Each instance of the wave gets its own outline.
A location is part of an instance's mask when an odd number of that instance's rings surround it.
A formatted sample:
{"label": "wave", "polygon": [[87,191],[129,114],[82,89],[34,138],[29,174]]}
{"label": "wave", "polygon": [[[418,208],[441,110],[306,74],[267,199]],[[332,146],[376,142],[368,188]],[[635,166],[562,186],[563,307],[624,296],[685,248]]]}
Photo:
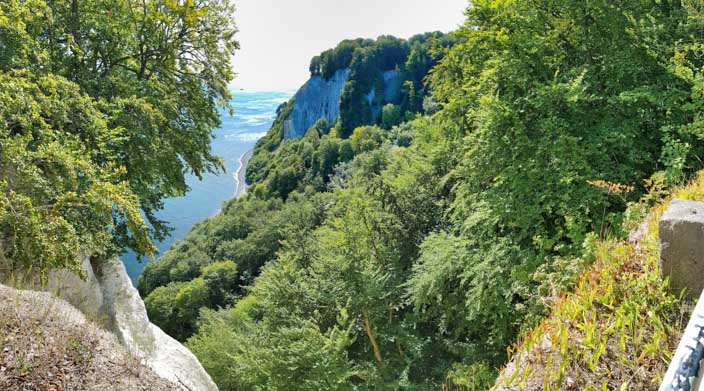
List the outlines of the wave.
{"label": "wave", "polygon": [[242,102],[237,102],[235,106],[235,112],[240,111],[260,111],[265,110],[270,111],[274,111],[277,107],[283,103],[288,102],[289,99],[285,98],[277,98],[273,99],[265,100]]}
{"label": "wave", "polygon": [[229,134],[224,136],[225,139],[229,141],[256,141],[263,137],[267,132],[250,132],[252,133]]}
{"label": "wave", "polygon": [[233,119],[235,123],[236,122],[243,123],[247,125],[263,125],[272,123],[275,118],[273,114],[269,112],[264,113],[256,114],[236,114]]}

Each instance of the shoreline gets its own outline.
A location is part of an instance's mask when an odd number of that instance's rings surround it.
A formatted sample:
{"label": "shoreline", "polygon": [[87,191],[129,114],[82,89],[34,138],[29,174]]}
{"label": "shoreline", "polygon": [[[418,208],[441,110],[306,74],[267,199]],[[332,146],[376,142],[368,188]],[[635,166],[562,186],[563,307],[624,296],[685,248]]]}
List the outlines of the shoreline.
{"label": "shoreline", "polygon": [[253,154],[253,150],[249,150],[240,157],[238,161],[240,165],[235,174],[235,178],[237,182],[234,198],[239,198],[245,194],[248,186],[246,182],[246,173],[247,165],[249,161]]}

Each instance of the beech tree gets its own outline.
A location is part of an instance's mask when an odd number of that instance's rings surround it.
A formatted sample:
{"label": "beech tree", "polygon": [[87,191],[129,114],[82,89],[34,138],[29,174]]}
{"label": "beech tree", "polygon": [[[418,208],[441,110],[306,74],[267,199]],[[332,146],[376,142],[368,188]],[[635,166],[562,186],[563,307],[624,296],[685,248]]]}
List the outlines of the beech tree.
{"label": "beech tree", "polygon": [[[128,246],[141,255],[155,251],[150,239],[162,239],[169,231],[166,223],[155,218],[154,212],[160,209],[164,198],[181,195],[186,191],[185,174],[189,171],[197,175],[222,169],[221,161],[210,152],[211,130],[220,124],[218,107],[229,107],[228,83],[234,76],[230,60],[238,45],[234,38],[237,29],[232,21],[233,7],[229,0],[158,0],[150,1],[72,0],[11,0],[0,3],[0,80],[2,84],[3,114],[0,118],[0,135],[3,147],[1,183],[5,199],[0,202],[3,255],[14,260],[33,261],[42,267],[66,265],[82,245],[94,243],[88,250],[115,253]],[[148,218],[149,226],[142,221],[140,211]],[[24,212],[17,208],[21,196]]]}

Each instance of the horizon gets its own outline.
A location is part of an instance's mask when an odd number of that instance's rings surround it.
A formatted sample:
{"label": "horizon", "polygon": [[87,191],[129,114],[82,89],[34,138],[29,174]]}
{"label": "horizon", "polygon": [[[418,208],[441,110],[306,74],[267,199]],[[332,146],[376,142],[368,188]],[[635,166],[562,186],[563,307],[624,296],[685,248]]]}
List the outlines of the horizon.
{"label": "horizon", "polygon": [[[368,38],[374,39],[382,35],[392,35],[399,38],[407,39],[414,35],[432,31],[450,32],[455,30],[464,21],[464,11],[470,3],[466,0],[440,0],[430,8],[423,0],[359,0],[353,4],[318,0],[303,0],[293,3],[276,0],[241,0],[236,4],[235,21],[239,31],[236,37],[242,47],[233,58],[234,69],[237,75],[229,85],[234,91],[259,92],[296,91],[309,77],[309,60],[324,51],[334,47],[343,39]],[[344,21],[339,15],[345,15]]]}

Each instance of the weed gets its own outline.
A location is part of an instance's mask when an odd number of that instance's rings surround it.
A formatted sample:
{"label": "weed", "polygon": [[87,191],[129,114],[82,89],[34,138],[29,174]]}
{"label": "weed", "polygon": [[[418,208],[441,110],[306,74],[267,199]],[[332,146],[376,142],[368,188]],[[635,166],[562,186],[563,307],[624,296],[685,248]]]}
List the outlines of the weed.
{"label": "weed", "polygon": [[[658,223],[671,198],[680,198],[692,200],[704,200],[704,172],[686,187],[673,190],[666,201],[654,204],[647,219],[648,231],[637,243],[613,239],[602,239],[593,245],[590,254],[596,261],[581,277],[574,291],[564,295],[558,300],[549,317],[523,337],[522,342],[511,349],[515,369],[502,374],[495,388],[513,389],[579,389],[583,390],[640,389],[657,388],[686,323],[691,304],[683,301],[680,297],[669,292],[667,281],[662,279],[658,267]],[[550,348],[543,352],[541,344],[548,340]],[[652,199],[645,199],[644,203],[653,204]],[[641,206],[631,208],[639,211],[644,210]]]}

